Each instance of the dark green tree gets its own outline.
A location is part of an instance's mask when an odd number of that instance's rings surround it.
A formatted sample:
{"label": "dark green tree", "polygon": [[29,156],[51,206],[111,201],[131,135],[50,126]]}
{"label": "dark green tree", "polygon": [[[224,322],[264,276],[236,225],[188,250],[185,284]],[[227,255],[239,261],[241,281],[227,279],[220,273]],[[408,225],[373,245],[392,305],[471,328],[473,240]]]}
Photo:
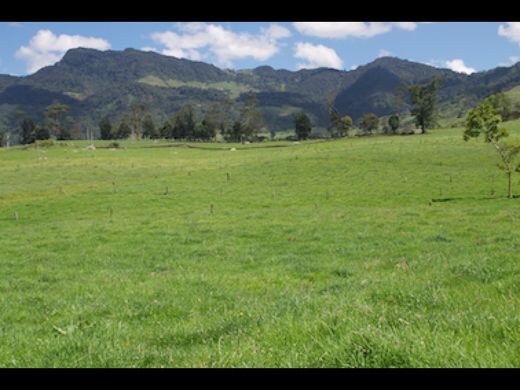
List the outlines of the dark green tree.
{"label": "dark green tree", "polygon": [[172,139],[173,137],[173,126],[169,120],[165,120],[165,121],[160,129],[160,137],[164,139]]}
{"label": "dark green tree", "polygon": [[119,139],[125,139],[131,136],[132,132],[132,129],[125,118],[124,117],[120,124],[116,133],[116,138]]}
{"label": "dark green tree", "polygon": [[30,144],[34,143],[35,139],[35,132],[36,126],[34,122],[31,118],[24,118],[22,122],[21,127],[20,142],[23,144]]}
{"label": "dark green tree", "polygon": [[373,113],[366,113],[362,118],[360,123],[360,127],[363,131],[364,136],[365,135],[372,135],[378,129],[379,125],[379,118]]}
{"label": "dark green tree", "polygon": [[113,139],[114,135],[111,122],[107,116],[106,116],[99,122],[100,136],[102,140],[108,140]]}
{"label": "dark green tree", "polygon": [[39,125],[35,127],[34,134],[34,139],[37,140],[46,140],[51,138],[51,135],[49,131],[46,127],[42,125]]}
{"label": "dark green tree", "polygon": [[424,84],[414,84],[407,87],[412,105],[411,113],[415,118],[416,125],[421,129],[421,133],[425,134],[427,129],[428,129],[436,125],[437,105],[437,91],[440,80],[438,78],[434,78],[431,82]]}
{"label": "dark green tree", "polygon": [[312,130],[312,124],[310,119],[308,115],[303,111],[295,115],[293,119],[295,128],[295,132],[299,140],[306,140],[309,136]]}
{"label": "dark green tree", "polygon": [[159,138],[160,134],[153,121],[153,118],[148,113],[143,120],[142,125],[143,132],[142,135],[144,138],[155,139]]}
{"label": "dark green tree", "polygon": [[400,125],[400,119],[398,115],[396,114],[392,115],[391,115],[388,120],[388,125],[390,130],[392,134],[396,134],[398,129]]}
{"label": "dark green tree", "polygon": [[180,112],[177,113],[175,117],[174,129],[173,133],[175,139],[187,139],[189,140],[193,138],[195,131],[195,122],[193,110],[192,106],[188,104],[183,107]]}

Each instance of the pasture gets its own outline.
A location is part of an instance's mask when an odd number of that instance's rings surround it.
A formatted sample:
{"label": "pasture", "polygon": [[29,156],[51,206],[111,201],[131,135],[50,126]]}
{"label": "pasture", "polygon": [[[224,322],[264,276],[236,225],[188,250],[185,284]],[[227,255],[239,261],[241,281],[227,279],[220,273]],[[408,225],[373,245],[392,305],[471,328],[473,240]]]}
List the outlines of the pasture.
{"label": "pasture", "polygon": [[[520,198],[506,199],[506,176],[496,168],[496,152],[482,141],[463,142],[461,129],[433,130],[428,135],[355,138],[338,141],[239,145],[207,144],[204,149],[173,147],[165,142],[121,142],[127,148],[84,150],[86,141],[73,141],[46,148],[0,148],[0,367],[520,367]],[[513,137],[520,137],[520,122],[510,122]],[[514,194],[520,194],[519,174],[514,179]]]}

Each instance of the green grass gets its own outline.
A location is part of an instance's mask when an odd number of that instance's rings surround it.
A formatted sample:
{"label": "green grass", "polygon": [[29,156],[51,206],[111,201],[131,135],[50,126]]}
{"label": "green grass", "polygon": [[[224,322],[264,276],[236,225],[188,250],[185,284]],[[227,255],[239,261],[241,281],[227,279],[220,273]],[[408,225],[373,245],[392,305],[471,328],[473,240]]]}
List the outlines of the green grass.
{"label": "green grass", "polygon": [[[256,148],[252,145],[206,145],[215,151],[176,147],[148,148],[153,142],[121,142],[128,149],[84,151],[85,142],[75,142],[44,149],[0,148],[0,366],[5,367],[147,367],[151,366],[232,367],[516,367],[520,366],[520,199],[506,200],[506,178],[496,167],[495,151],[481,141],[462,142],[462,129],[432,131],[429,135],[362,138],[327,142],[277,143],[288,147]],[[520,135],[519,122],[507,124],[516,138]],[[462,198],[447,202],[431,202],[431,198]],[[518,175],[515,179],[515,194],[520,194]],[[215,148],[236,146],[236,152]]]}
{"label": "green grass", "polygon": [[202,89],[215,89],[228,92],[232,98],[236,98],[242,93],[256,90],[245,84],[230,81],[214,82],[184,81],[173,79],[167,79],[165,80],[152,75],[148,75],[138,80],[139,83],[143,83],[149,85],[170,88],[188,87]]}

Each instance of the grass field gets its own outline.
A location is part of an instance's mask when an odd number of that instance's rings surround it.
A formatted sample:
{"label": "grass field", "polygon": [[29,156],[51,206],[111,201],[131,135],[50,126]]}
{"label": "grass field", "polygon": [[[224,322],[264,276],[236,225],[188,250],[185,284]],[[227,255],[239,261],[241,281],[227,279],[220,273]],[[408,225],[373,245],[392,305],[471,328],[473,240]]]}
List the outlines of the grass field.
{"label": "grass field", "polygon": [[[84,151],[85,141],[42,149],[0,149],[0,361],[1,367],[149,367],[176,366],[191,367],[516,367],[520,366],[520,199],[506,199],[507,179],[496,167],[497,158],[492,147],[480,141],[462,142],[462,129],[432,131],[429,135],[362,138],[325,142],[277,143],[288,147],[254,148],[265,144],[235,145],[236,151],[226,150],[227,144],[205,145],[213,150],[158,146],[151,143],[123,143],[128,149]],[[520,122],[507,124],[519,138]],[[514,181],[515,194],[520,194],[519,174]]]}

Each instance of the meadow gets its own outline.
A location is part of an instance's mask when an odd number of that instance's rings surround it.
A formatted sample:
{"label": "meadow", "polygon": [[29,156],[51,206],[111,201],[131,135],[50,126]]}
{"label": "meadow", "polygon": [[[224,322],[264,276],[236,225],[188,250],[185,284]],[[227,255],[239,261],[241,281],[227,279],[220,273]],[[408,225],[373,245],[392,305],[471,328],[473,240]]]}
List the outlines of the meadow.
{"label": "meadow", "polygon": [[[208,149],[174,147],[166,142],[120,142],[125,148],[110,150],[103,141],[94,141],[97,150],[84,150],[87,141],[74,141],[46,148],[0,148],[0,367],[519,367],[520,359],[520,198],[506,199],[506,176],[496,168],[497,157],[492,147],[480,141],[463,142],[461,129],[447,129],[414,136],[381,136],[331,141],[284,142],[243,145],[197,144]],[[520,137],[520,122],[508,122],[514,138]],[[520,194],[519,174],[514,179],[514,194]]]}

